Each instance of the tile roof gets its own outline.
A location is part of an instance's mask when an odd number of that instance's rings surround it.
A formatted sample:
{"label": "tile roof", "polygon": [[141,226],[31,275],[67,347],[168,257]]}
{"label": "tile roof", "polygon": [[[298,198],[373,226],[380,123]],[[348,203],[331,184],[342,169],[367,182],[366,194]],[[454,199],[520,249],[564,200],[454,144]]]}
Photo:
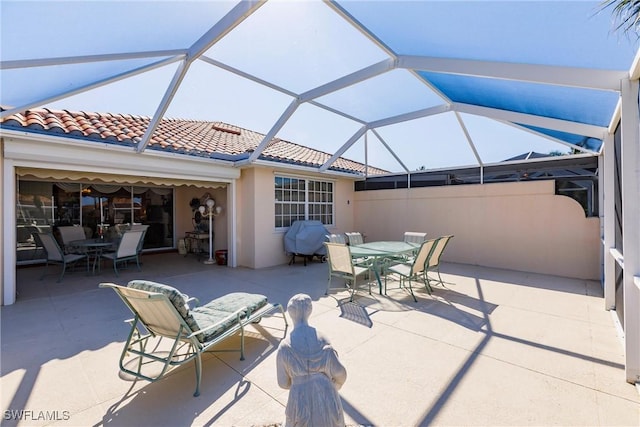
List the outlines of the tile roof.
{"label": "tile roof", "polygon": [[[114,144],[134,147],[142,138],[151,120],[149,117],[132,115],[61,110],[39,108],[29,110],[0,119],[0,128],[9,129]],[[147,148],[157,150],[175,152],[187,155],[232,160],[230,161],[246,159],[257,147],[264,138],[263,134],[220,122],[167,118],[163,118],[151,138]],[[330,154],[280,139],[274,138],[259,158],[263,160],[302,166],[319,167],[330,158]],[[331,170],[364,175],[365,169],[364,164],[340,157],[332,166]],[[387,174],[387,171],[369,166],[368,171],[369,175]]]}

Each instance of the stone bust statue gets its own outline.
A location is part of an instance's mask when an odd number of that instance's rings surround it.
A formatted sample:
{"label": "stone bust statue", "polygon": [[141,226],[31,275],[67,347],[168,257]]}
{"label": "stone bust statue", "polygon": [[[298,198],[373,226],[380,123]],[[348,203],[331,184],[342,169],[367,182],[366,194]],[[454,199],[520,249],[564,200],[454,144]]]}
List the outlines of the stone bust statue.
{"label": "stone bust statue", "polygon": [[338,391],[345,382],[347,374],[346,370],[339,360],[336,352],[325,337],[307,323],[312,310],[312,302],[310,296],[305,294],[296,294],[288,301],[287,311],[293,322],[293,328],[289,335],[280,343],[277,353],[277,377],[279,386],[290,390],[286,410],[285,427],[294,426],[320,426],[327,427],[336,426],[345,427],[344,412]]}

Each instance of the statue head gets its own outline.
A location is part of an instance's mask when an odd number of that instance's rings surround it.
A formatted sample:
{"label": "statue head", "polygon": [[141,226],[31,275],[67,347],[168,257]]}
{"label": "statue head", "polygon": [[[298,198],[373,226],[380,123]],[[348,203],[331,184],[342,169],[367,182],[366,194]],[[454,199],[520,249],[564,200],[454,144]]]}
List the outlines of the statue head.
{"label": "statue head", "polygon": [[301,323],[306,324],[310,315],[312,311],[312,301],[309,295],[300,293],[293,296],[289,301],[287,306],[287,310],[295,326]]}

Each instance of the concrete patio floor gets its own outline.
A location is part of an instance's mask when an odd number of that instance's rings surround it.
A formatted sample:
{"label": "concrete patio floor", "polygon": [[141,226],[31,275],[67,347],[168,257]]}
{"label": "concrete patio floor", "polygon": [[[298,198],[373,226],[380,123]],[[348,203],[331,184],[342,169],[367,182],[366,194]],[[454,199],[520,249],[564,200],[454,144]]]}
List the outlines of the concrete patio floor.
{"label": "concrete patio floor", "polygon": [[[208,353],[204,362],[200,397],[193,397],[196,373],[192,364],[175,369],[164,380],[154,383],[128,381],[119,376],[118,359],[128,332],[129,311],[111,289],[98,289],[98,282],[125,283],[138,278],[170,284],[204,302],[234,290],[266,294],[270,301],[285,305],[292,295],[303,292],[312,296],[314,307],[310,323],[330,339],[349,375],[341,391],[347,425],[404,426],[430,425],[481,426],[497,425],[636,426],[640,424],[640,398],[636,387],[625,382],[622,343],[610,312],[604,310],[600,283],[448,263],[441,267],[446,287],[436,286],[432,297],[417,285],[417,304],[404,289],[389,289],[387,296],[362,292],[353,304],[338,305],[336,298],[348,298],[346,292],[324,296],[328,265],[318,262],[256,270],[205,265],[191,256],[168,253],[143,256],[143,270],[125,269],[118,278],[109,267],[94,277],[78,271],[66,275],[60,284],[54,274],[40,281],[42,266],[18,269],[18,302],[1,310],[1,381],[3,425],[144,426],[272,426],[282,423],[288,392],[277,386],[275,363],[277,346],[285,332],[281,318],[267,318],[251,329],[246,340],[246,360],[240,361],[237,353]],[[220,349],[238,342],[234,336],[221,344]]]}

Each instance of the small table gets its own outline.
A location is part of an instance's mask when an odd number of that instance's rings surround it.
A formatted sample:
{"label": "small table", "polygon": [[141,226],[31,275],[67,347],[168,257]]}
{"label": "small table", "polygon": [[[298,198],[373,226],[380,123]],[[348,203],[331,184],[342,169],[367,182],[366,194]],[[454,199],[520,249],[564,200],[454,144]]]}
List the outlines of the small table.
{"label": "small table", "polygon": [[420,248],[420,244],[400,241],[378,241],[376,242],[371,242],[358,245],[354,245],[350,246],[350,251],[353,258],[364,258],[362,257],[372,258],[373,262],[373,269],[379,285],[379,293],[382,294],[382,283],[379,272],[380,268],[380,260],[389,257],[395,257],[400,255],[413,253],[415,251]]}
{"label": "small table", "polygon": [[92,274],[95,274],[96,263],[98,262],[103,250],[114,245],[114,242],[106,239],[95,238],[97,239],[92,239],[78,240],[70,242],[70,246],[81,248],[86,252],[89,259],[93,258]]}
{"label": "small table", "polygon": [[208,248],[209,237],[209,233],[193,232],[185,232],[185,242],[187,254],[192,253],[196,254],[199,260],[202,255],[206,256]]}

